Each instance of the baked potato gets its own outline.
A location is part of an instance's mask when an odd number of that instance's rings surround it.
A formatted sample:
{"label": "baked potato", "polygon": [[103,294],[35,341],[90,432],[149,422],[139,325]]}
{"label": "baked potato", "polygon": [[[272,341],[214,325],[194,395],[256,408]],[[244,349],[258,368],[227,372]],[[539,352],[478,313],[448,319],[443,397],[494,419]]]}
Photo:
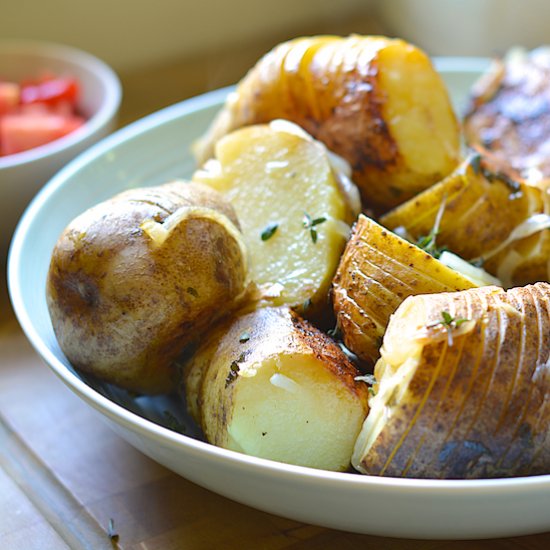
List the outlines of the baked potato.
{"label": "baked potato", "polygon": [[330,470],[342,471],[348,468],[353,447],[367,413],[368,387],[366,383],[356,379],[359,373],[336,344],[286,306],[277,308],[265,307],[225,322],[205,339],[184,370],[187,401],[190,412],[201,426],[208,441],[218,446],[255,456],[292,464]]}
{"label": "baked potato", "polygon": [[364,215],[360,215],[342,257],[333,282],[332,297],[337,321],[345,346],[363,360],[372,366],[380,356],[379,348],[390,317],[405,298],[411,295],[468,289],[478,286],[478,282],[443,264],[437,259],[423,250],[381,226]]}
{"label": "baked potato", "polygon": [[296,39],[279,45],[261,59],[242,80],[206,134],[195,146],[196,155],[200,163],[213,156],[215,143],[224,135],[238,127],[265,122],[280,118],[294,122],[350,163],[353,169],[353,179],[360,189],[365,205],[378,211],[384,211],[403,202],[449,174],[458,164],[460,156],[460,138],[459,127],[444,84],[425,53],[405,41],[378,36],[354,36],[349,37],[323,36]]}
{"label": "baked potato", "polygon": [[513,178],[523,178],[529,183],[536,184],[543,179],[550,178],[550,150],[547,137],[550,132],[550,48],[542,47],[529,52],[519,48],[510,51],[504,59],[495,59],[490,68],[473,87],[468,108],[464,120],[464,133],[466,141],[473,147],[491,156],[493,163]]}
{"label": "baked potato", "polygon": [[550,382],[550,284],[539,283],[506,291],[496,287],[487,287],[459,292],[407,297],[392,318],[384,337],[381,358],[375,366],[375,395],[370,401],[370,411],[356,444],[352,461],[355,468],[365,474],[422,478],[489,478],[544,474],[550,473],[550,440],[548,433]]}
{"label": "baked potato", "polygon": [[467,158],[453,174],[409,201],[382,216],[380,222],[393,231],[402,226],[414,241],[431,232],[442,204],[444,208],[438,228],[438,243],[465,259],[481,263],[486,271],[498,277],[506,287],[549,280],[550,240],[550,191],[541,184],[536,187],[528,185],[521,181],[513,181],[505,175],[492,172],[479,155],[474,155]]}
{"label": "baked potato", "polygon": [[245,250],[234,211],[221,195],[208,187],[196,183],[174,182],[158,187],[129,190],[88,210],[73,220],[63,232],[53,250],[47,281],[47,301],[54,331],[61,348],[73,366],[106,381],[133,391],[150,393],[167,392],[174,388],[175,377],[173,362],[189,342],[199,337],[208,325],[234,302],[244,289],[247,275]]}
{"label": "baked potato", "polygon": [[219,141],[216,146],[216,158],[211,160],[193,175],[193,180],[206,184],[221,192],[234,207],[241,224],[244,239],[249,255],[249,278],[263,289],[269,304],[297,306],[308,317],[315,316],[328,306],[329,287],[350,230],[349,225],[359,213],[360,201],[356,189],[346,176],[334,164],[337,160],[319,143],[294,124],[284,121],[274,121],[266,125],[256,125],[236,130]]}

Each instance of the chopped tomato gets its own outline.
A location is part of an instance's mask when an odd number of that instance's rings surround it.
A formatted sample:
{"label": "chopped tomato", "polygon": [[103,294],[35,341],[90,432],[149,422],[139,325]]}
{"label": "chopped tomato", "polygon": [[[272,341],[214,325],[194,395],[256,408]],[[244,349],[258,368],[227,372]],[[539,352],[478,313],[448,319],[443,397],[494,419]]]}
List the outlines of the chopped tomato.
{"label": "chopped tomato", "polygon": [[18,84],[11,82],[0,82],[0,116],[11,111],[19,104],[20,96],[20,88]]}
{"label": "chopped tomato", "polygon": [[81,117],[72,115],[68,116],[56,114],[18,114],[4,115],[0,120],[0,138],[1,154],[6,155],[22,152],[47,143],[64,136],[80,127],[86,121]]}
{"label": "chopped tomato", "polygon": [[39,78],[18,83],[0,81],[0,156],[18,153],[43,145],[66,135],[81,126],[86,121],[77,113],[76,106],[79,93],[79,84],[74,78],[59,78],[49,74],[43,74]]}
{"label": "chopped tomato", "polygon": [[21,104],[43,103],[51,105],[54,105],[61,101],[67,101],[74,105],[78,97],[79,89],[77,81],[72,78],[53,78],[39,83],[24,85],[21,89]]}

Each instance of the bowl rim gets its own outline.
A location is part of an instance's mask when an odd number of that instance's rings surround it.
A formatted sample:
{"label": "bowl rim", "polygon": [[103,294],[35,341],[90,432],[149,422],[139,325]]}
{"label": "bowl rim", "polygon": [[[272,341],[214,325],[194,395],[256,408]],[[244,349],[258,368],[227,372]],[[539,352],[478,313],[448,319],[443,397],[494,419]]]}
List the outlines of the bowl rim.
{"label": "bowl rim", "polygon": [[0,44],[0,55],[12,53],[33,55],[34,54],[61,61],[69,61],[74,64],[83,66],[98,79],[105,90],[105,99],[95,114],[85,121],[86,123],[74,131],[49,143],[22,152],[0,157],[0,170],[10,168],[48,158],[79,143],[97,132],[109,122],[116,114],[120,106],[122,97],[122,85],[115,71],[101,59],[88,52],[72,46],[48,41],[17,39],[1,39]]}
{"label": "bowl rim", "polygon": [[[123,144],[128,138],[134,138],[178,117],[211,107],[218,103],[234,88],[230,86],[187,99],[146,116],[104,138],[71,161],[46,184],[28,206],[16,229],[8,254],[8,290],[17,319],[26,336],[36,351],[60,379],[91,406],[115,422],[123,424],[126,428],[145,434],[159,443],[168,445],[212,462],[227,461],[236,469],[247,469],[263,475],[272,473],[290,480],[298,478],[309,483],[318,483],[328,488],[345,485],[354,490],[397,490],[401,493],[441,495],[450,491],[458,495],[481,493],[508,497],[513,493],[535,492],[545,494],[550,490],[550,474],[531,476],[489,479],[443,479],[397,478],[328,471],[288,464],[251,456],[218,447],[211,444],[171,430],[142,417],[104,396],[87,384],[61,362],[42,339],[33,324],[31,315],[25,306],[19,282],[22,268],[22,249],[35,214],[40,211],[51,196],[67,183],[74,174],[113,148]],[[452,64],[466,70],[468,58],[457,58]],[[474,71],[478,66],[478,57],[474,63]]]}

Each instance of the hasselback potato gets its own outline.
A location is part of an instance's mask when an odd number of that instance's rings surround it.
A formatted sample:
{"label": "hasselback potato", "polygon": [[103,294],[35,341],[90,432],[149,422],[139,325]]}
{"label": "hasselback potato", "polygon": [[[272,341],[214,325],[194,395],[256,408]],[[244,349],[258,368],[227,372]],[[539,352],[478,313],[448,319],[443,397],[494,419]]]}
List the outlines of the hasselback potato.
{"label": "hasselback potato", "polygon": [[375,368],[376,396],[370,400],[371,409],[355,448],[352,465],[366,474],[424,478],[486,478],[544,474],[550,473],[550,441],[548,429],[550,410],[550,286],[547,282],[505,291],[495,286],[458,292],[409,297],[399,308],[391,320],[384,338],[381,358]]}
{"label": "hasselback potato", "polygon": [[293,121],[348,161],[353,169],[353,179],[359,187],[366,205],[378,211],[384,211],[406,200],[449,174],[458,165],[460,148],[459,129],[445,85],[425,53],[405,41],[377,36],[320,36],[293,40],[279,45],[261,59],[242,80],[205,136],[196,144],[195,151],[200,163],[213,156],[215,143],[228,132],[241,126],[266,122],[279,118]]}
{"label": "hasselback potato", "polygon": [[332,294],[337,323],[346,346],[361,359],[373,365],[380,355],[379,348],[390,317],[405,298],[411,295],[467,289],[477,287],[476,283],[445,265],[417,246],[401,238],[364,215],[360,215],[343,255],[333,282]]}

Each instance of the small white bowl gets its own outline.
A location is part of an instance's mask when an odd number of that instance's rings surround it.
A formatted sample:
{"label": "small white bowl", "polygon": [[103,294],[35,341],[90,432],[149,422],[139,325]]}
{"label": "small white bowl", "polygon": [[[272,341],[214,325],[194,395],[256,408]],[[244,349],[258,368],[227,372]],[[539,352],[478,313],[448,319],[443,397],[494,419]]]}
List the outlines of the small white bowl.
{"label": "small white bowl", "polygon": [[114,129],[122,94],[120,82],[113,70],[102,61],[85,52],[68,46],[45,42],[14,40],[1,40],[0,45],[0,79],[11,79],[15,81],[32,78],[45,71],[55,74],[75,77],[79,81],[81,92],[77,107],[87,120],[83,126],[66,136],[47,144],[21,153],[0,157],[0,259],[4,256],[17,222],[27,204],[38,191],[55,173],[80,152],[107,135]]}

